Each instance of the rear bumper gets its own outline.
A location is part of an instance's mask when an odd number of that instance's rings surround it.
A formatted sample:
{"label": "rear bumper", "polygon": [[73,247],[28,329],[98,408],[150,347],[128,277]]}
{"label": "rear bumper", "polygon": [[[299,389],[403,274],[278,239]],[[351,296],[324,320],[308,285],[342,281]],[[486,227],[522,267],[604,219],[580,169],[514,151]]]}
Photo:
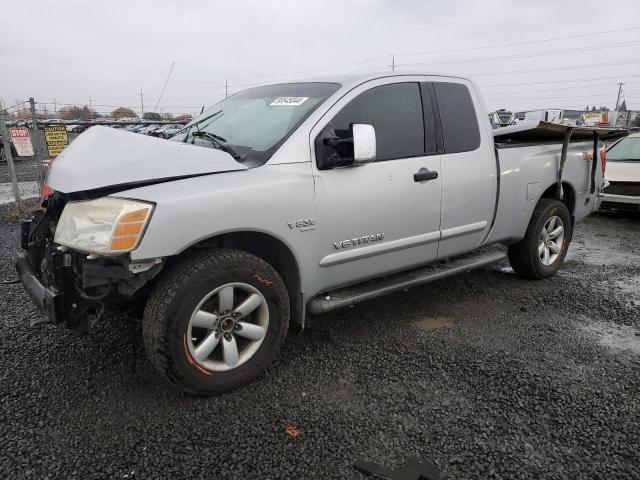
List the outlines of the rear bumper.
{"label": "rear bumper", "polygon": [[34,303],[45,316],[53,323],[58,323],[60,320],[62,301],[62,294],[55,289],[46,287],[34,273],[25,256],[21,254],[16,262],[16,269],[25,289]]}

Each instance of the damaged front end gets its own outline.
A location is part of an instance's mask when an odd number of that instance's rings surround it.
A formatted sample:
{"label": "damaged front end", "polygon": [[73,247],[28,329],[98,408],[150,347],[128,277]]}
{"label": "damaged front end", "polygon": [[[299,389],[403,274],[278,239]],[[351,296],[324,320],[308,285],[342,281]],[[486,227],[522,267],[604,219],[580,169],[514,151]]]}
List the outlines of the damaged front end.
{"label": "damaged front end", "polygon": [[128,253],[109,256],[102,256],[78,251],[56,243],[54,239],[56,227],[65,206],[71,200],[77,200],[68,195],[55,192],[42,202],[42,208],[33,212],[21,225],[21,246],[26,252],[17,259],[16,266],[19,276],[31,298],[50,323],[63,324],[68,328],[88,332],[90,328],[90,319],[98,317],[107,310],[114,310],[127,316],[140,317],[151,281],[162,270],[163,264],[159,258],[143,262],[132,262]]}

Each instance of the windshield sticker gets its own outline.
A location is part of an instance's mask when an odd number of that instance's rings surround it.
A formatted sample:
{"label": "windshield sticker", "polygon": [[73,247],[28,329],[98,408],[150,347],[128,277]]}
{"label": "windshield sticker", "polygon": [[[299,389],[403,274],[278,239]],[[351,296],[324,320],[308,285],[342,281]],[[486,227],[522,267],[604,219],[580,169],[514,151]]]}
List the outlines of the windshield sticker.
{"label": "windshield sticker", "polygon": [[279,97],[270,103],[270,106],[298,106],[305,102],[309,97]]}

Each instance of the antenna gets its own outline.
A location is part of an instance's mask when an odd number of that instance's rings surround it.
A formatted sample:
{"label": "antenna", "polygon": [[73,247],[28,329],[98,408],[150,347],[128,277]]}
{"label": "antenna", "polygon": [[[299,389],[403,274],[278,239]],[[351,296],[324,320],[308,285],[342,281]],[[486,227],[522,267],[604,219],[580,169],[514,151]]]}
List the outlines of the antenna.
{"label": "antenna", "polygon": [[174,66],[174,62],[172,62],[170,69],[164,84],[160,95],[158,99],[158,101],[154,109],[154,111],[155,113],[157,109],[162,97],[171,74]]}

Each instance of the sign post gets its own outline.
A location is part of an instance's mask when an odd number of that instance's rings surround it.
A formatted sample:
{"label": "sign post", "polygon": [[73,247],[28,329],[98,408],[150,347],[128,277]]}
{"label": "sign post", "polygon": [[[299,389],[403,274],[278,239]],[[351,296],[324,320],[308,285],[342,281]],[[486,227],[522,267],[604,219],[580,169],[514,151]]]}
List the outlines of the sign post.
{"label": "sign post", "polygon": [[62,151],[62,150],[68,146],[68,138],[66,129],[64,125],[50,125],[45,127],[44,132],[49,155],[52,159],[59,155]]}
{"label": "sign post", "polygon": [[38,132],[38,128],[37,117],[35,107],[35,101],[33,97],[29,98],[31,116],[32,124],[32,135],[33,139],[36,143],[35,152],[35,158],[38,175],[39,187],[42,188],[44,181],[44,172],[42,162],[40,158],[41,148],[41,144]]}
{"label": "sign post", "polygon": [[19,189],[11,151],[11,147],[6,126],[6,110],[0,111],[0,135],[2,135],[4,154],[8,165],[15,201],[17,211],[20,212],[20,205],[21,201]]}

